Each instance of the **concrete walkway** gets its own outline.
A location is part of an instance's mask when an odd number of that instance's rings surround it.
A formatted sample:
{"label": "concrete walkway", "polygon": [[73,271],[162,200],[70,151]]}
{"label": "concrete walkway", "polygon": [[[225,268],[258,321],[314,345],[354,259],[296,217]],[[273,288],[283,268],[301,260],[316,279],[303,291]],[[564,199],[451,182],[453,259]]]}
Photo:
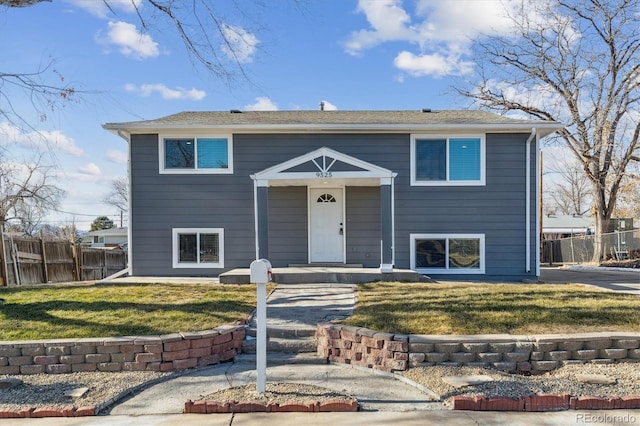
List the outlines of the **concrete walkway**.
{"label": "concrete walkway", "polygon": [[[310,384],[349,394],[357,398],[363,410],[376,411],[423,411],[443,409],[442,403],[431,401],[429,394],[388,374],[378,373],[345,365],[315,364],[288,364],[269,367],[267,371],[267,382],[293,382]],[[269,295],[267,305],[267,328],[275,333],[288,329],[314,331],[318,322],[347,318],[352,314],[356,301],[354,284],[310,284],[280,285]],[[128,415],[173,414],[181,412],[187,399],[197,400],[201,396],[223,389],[256,382],[255,364],[239,363],[235,364],[229,363],[196,370],[180,377],[160,383],[117,405],[111,411],[111,415]]]}

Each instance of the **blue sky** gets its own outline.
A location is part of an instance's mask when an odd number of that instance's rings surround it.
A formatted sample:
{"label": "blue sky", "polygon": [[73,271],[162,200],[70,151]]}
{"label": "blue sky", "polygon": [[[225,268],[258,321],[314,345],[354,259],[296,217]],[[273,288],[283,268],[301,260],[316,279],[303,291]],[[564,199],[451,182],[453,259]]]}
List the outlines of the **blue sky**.
{"label": "blue sky", "polygon": [[[364,0],[240,1],[247,8],[240,14],[231,1],[212,1],[224,22],[239,34],[236,46],[248,78],[230,86],[192,63],[173,29],[141,31],[139,20],[130,6],[131,0],[112,0],[113,13],[104,8],[102,0],[56,0],[30,7],[14,9],[0,7],[0,55],[2,72],[33,72],[53,59],[54,65],[42,78],[57,84],[55,70],[74,88],[85,92],[47,113],[43,121],[23,93],[11,97],[13,106],[31,123],[32,129],[0,122],[0,144],[11,147],[18,163],[36,150],[45,151],[45,159],[57,165],[57,184],[68,192],[58,210],[48,215],[44,223],[73,224],[85,231],[97,216],[108,215],[119,225],[119,211],[101,202],[114,178],[126,175],[126,142],[100,127],[104,123],[156,118],[186,110],[318,109],[321,100],[330,108],[346,110],[369,109],[454,109],[470,107],[470,101],[454,94],[449,86],[474,73],[469,43],[481,34],[506,31],[501,0]],[[31,132],[38,129],[47,139],[46,145],[35,140]],[[12,88],[4,88],[10,96]]]}

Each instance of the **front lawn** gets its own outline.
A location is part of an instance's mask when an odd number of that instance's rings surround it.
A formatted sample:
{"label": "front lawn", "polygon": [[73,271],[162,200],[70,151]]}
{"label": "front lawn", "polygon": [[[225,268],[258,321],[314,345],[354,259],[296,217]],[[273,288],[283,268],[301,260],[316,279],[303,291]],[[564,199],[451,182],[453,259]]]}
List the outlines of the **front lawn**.
{"label": "front lawn", "polygon": [[149,335],[210,329],[225,324],[231,324],[248,316],[256,305],[256,289],[253,285],[146,284],[101,284],[97,285],[74,285],[0,288],[0,297],[5,301],[0,307],[0,340],[15,340]]}
{"label": "front lawn", "polygon": [[347,320],[346,324],[387,332],[414,334],[530,334],[569,333],[603,331],[640,331],[640,297],[634,295],[600,291],[592,287],[580,285],[434,283],[372,283],[358,286],[358,301],[355,315]]}

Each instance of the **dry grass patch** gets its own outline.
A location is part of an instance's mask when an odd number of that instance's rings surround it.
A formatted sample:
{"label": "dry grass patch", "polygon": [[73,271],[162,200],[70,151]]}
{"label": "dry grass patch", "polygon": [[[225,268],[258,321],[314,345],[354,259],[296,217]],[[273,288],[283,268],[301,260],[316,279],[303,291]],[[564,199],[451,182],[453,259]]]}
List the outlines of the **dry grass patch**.
{"label": "dry grass patch", "polygon": [[602,291],[589,286],[575,284],[557,285],[524,284],[420,283],[373,283],[358,286],[358,301],[355,314],[344,323],[387,332],[414,334],[487,334],[502,333],[515,334],[611,331],[640,331],[640,296]]}
{"label": "dry grass patch", "polygon": [[155,284],[102,284],[98,285],[76,285],[0,288],[0,297],[6,301],[0,307],[0,340],[13,340],[100,337],[165,334],[177,332],[206,330],[225,324],[231,324],[248,316],[256,305],[256,289],[254,285]]}

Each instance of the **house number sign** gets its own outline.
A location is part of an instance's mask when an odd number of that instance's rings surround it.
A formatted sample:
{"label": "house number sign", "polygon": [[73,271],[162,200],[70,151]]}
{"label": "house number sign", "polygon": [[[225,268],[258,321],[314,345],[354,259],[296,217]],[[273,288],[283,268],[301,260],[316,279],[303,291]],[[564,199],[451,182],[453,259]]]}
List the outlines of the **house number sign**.
{"label": "house number sign", "polygon": [[316,177],[321,178],[331,178],[333,172],[329,171],[336,161],[336,159],[328,157],[323,155],[319,163],[320,157],[312,160],[313,164],[320,170],[316,173]]}

